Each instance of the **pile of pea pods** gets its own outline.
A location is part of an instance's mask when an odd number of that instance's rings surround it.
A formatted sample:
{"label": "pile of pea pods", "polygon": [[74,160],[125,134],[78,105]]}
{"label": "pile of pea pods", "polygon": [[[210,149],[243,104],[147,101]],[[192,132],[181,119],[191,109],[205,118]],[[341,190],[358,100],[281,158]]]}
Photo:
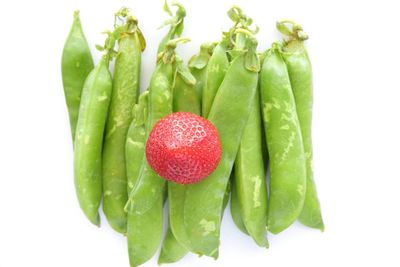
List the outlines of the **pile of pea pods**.
{"label": "pile of pea pods", "polygon": [[[165,1],[164,9],[170,17],[164,24],[169,30],[158,46],[157,64],[147,90],[140,92],[141,54],[147,45],[137,19],[128,8],[121,8],[115,15],[114,29],[108,32],[104,45],[95,46],[104,55],[95,67],[82,27],[78,10],[74,14],[74,20],[62,53],[62,77],[74,146],[74,179],[80,207],[93,224],[100,226],[99,206],[102,202],[103,212],[112,228],[127,237],[130,266],[139,266],[152,258],[162,244],[158,260],[159,264],[176,262],[190,252],[217,258],[219,250],[221,221],[229,199],[232,218],[239,229],[253,239],[258,246],[268,248],[267,232],[278,234],[298,220],[304,225],[324,231],[324,226],[313,176],[311,123],[312,119],[313,91],[311,65],[304,43],[309,38],[299,24],[288,20],[277,22],[277,28],[284,36],[284,40],[273,43],[271,48],[261,54],[257,50],[257,28],[243,10],[234,5],[227,13],[232,22],[232,27],[223,33],[220,40],[204,43],[196,54],[186,64],[176,51],[176,47],[190,40],[182,37],[186,12],[181,4],[175,3],[171,6]],[[177,111],[191,112],[205,117],[215,125],[221,138],[223,153],[219,166],[209,177],[196,184],[184,185],[167,181],[158,175],[147,162],[145,154],[146,141],[154,125],[163,117]],[[168,199],[168,229],[163,229],[163,207]],[[114,60],[115,64],[111,75],[110,62]]]}

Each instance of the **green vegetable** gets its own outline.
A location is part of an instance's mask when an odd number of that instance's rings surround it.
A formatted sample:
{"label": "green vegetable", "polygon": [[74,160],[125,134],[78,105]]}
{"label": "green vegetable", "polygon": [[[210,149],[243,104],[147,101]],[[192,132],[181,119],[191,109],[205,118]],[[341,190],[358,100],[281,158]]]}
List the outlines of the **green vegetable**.
{"label": "green vegetable", "polygon": [[176,63],[177,73],[173,90],[173,111],[175,112],[180,111],[185,112],[189,112],[200,115],[201,111],[201,104],[199,96],[195,89],[196,79],[195,79],[186,65],[184,65],[183,61],[180,57],[176,56]]}
{"label": "green vegetable", "polygon": [[156,252],[162,240],[163,230],[162,226],[163,222],[163,206],[164,202],[162,197],[159,197],[154,203],[152,208],[144,213],[140,214],[133,212],[129,214],[127,229],[128,241],[128,250],[130,265],[132,267],[142,264],[151,259]]}
{"label": "green vegetable", "polygon": [[[131,266],[136,266],[145,262],[151,258],[157,250],[162,238],[162,219],[163,221],[162,207],[163,203],[157,200],[153,208],[147,212],[142,214],[137,214],[133,212],[128,212],[127,219],[127,228],[128,250]],[[145,91],[141,95],[138,102],[134,107],[133,112],[133,119],[127,135],[126,146],[126,151],[128,186],[128,190],[132,189],[136,183],[139,175],[141,164],[145,155],[145,142],[146,136],[145,125],[147,117],[148,101],[148,97],[149,91]]]}
{"label": "green vegetable", "polygon": [[78,116],[82,90],[85,80],[90,72],[94,67],[92,56],[86,39],[82,28],[79,15],[79,11],[74,11],[74,20],[63,50],[62,57],[62,77],[65,97],[68,110],[71,129],[73,140],[75,137],[75,132]]}
{"label": "green vegetable", "polygon": [[202,115],[207,118],[216,94],[225,76],[227,70],[229,66],[229,62],[227,54],[227,45],[225,41],[221,41],[215,48],[209,60],[206,68],[205,81],[202,98]]}
{"label": "green vegetable", "polygon": [[[247,235],[249,235],[249,234],[243,221],[241,212],[240,210],[238,197],[236,188],[236,184],[235,180],[234,175],[232,175],[231,180],[232,187],[231,192],[231,198],[230,205],[231,215],[234,222],[240,231]],[[234,174],[234,170],[232,173]]]}
{"label": "green vegetable", "polygon": [[268,149],[270,160],[270,196],[267,227],[270,232],[276,234],[284,230],[292,224],[298,217],[302,209],[305,197],[306,183],[306,164],[299,120],[297,116],[295,100],[293,94],[286,65],[279,51],[281,46],[275,43],[272,48],[266,54],[262,67],[260,77],[261,82],[260,87],[262,100],[262,106],[264,122],[268,143]]}
{"label": "green vegetable", "polygon": [[264,167],[264,162],[262,150],[262,126],[259,91],[253,101],[252,110],[243,133],[239,149],[234,166],[235,184],[240,212],[245,228],[259,246],[268,247],[268,242],[266,238],[267,210],[267,200],[266,173]]}
{"label": "green vegetable", "polygon": [[121,233],[126,233],[126,213],[124,209],[128,196],[125,157],[125,143],[128,129],[132,119],[132,109],[138,98],[140,87],[141,52],[145,49],[145,42],[141,32],[137,24],[137,19],[131,15],[128,8],[122,8],[116,15],[116,20],[120,21],[124,21],[123,25],[117,26],[116,30],[119,33],[118,50],[115,63],[112,95],[106,127],[103,151],[103,187],[104,193],[103,206],[103,210],[112,228]]}
{"label": "green vegetable", "polygon": [[223,152],[222,158],[220,163],[216,170],[206,179],[196,184],[190,185],[187,187],[184,211],[184,218],[185,226],[191,245],[192,251],[198,254],[210,256],[216,258],[218,253],[220,226],[222,216],[223,202],[224,197],[229,178],[246,122],[251,111],[251,105],[256,93],[259,65],[256,49],[257,43],[254,38],[248,38],[245,48],[232,62],[216,95],[211,109],[208,118],[217,128],[222,142]]}
{"label": "green vegetable", "polygon": [[163,243],[158,261],[158,264],[171,263],[177,262],[178,261],[184,257],[188,252],[187,248],[180,244],[176,239],[170,228],[169,228],[166,236]]}
{"label": "green vegetable", "polygon": [[[176,70],[175,63],[176,58],[175,53],[176,44],[179,42],[187,41],[187,39],[174,39],[168,43],[166,50],[162,53],[154,73],[151,80],[149,91],[149,112],[146,127],[146,136],[148,136],[156,123],[162,118],[171,113],[172,113],[172,87],[174,83],[174,79]],[[165,179],[161,178],[150,166],[146,160],[144,160],[141,169],[139,179],[137,184],[130,194],[127,206],[130,206],[130,209],[138,213],[143,213],[150,209],[155,201],[162,196],[166,184]]]}
{"label": "green vegetable", "polygon": [[138,103],[134,106],[132,114],[133,118],[128,131],[126,141],[125,150],[127,174],[127,189],[129,192],[133,189],[137,182],[140,171],[141,164],[144,158],[145,154],[145,149],[146,133],[145,124],[147,119],[148,103],[148,95],[149,91],[145,91],[140,95]]}
{"label": "green vegetable", "polygon": [[[289,39],[285,42],[281,53],[287,66],[291,84],[296,104],[296,108],[301,128],[303,142],[306,161],[307,180],[306,193],[303,209],[298,219],[302,223],[307,226],[319,229],[322,231],[324,230],[324,225],[321,213],[321,209],[313,176],[313,167],[312,163],[313,159],[312,142],[312,115],[313,97],[312,68],[308,55],[303,43],[308,37],[303,31],[301,26],[291,21],[282,21],[277,24],[278,29],[284,34],[288,35]],[[287,24],[291,25],[293,29],[288,29]]]}
{"label": "green vegetable", "polygon": [[205,85],[206,77],[206,71],[209,60],[213,52],[215,45],[215,43],[206,43],[202,45],[201,45],[199,53],[195,55],[190,59],[188,64],[190,71],[196,79],[195,90],[197,93],[200,100],[200,106],[202,111],[202,97]]}
{"label": "green vegetable", "polygon": [[[183,223],[183,204],[185,200],[185,196],[186,186],[172,182],[168,182],[169,212],[170,231],[174,238],[178,242],[172,242],[170,237],[163,242],[169,241],[169,249],[164,251],[164,255],[160,260],[163,258],[168,258],[172,261],[173,258],[177,258],[173,255],[168,255],[169,252],[174,253],[177,249],[182,255],[185,249],[187,254],[189,245]],[[175,85],[173,91],[173,111],[191,112],[199,115],[201,111],[199,97],[194,87],[197,82],[190,72],[188,68],[178,56],[176,58],[177,69],[177,73],[175,81]],[[174,244],[178,248],[173,248]]]}
{"label": "green vegetable", "polygon": [[105,48],[106,52],[96,67],[91,71],[86,80],[83,88],[75,139],[74,156],[74,164],[75,184],[79,202],[82,209],[90,221],[96,225],[100,225],[100,220],[98,210],[101,201],[102,193],[101,165],[103,137],[112,90],[112,79],[111,74],[108,68],[112,56],[115,39],[111,32],[107,38]]}

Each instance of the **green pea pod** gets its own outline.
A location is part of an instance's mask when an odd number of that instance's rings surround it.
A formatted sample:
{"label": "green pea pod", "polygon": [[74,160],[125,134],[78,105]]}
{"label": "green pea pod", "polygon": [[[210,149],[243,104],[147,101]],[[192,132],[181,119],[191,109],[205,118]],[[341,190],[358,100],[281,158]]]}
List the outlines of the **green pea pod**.
{"label": "green pea pod", "polygon": [[175,2],[171,5],[177,7],[177,9],[174,16],[169,5],[168,4],[167,0],[165,0],[164,3],[164,11],[168,13],[171,17],[170,19],[166,20],[160,28],[164,27],[165,26],[169,26],[169,30],[168,32],[161,41],[158,48],[158,54],[164,51],[166,47],[168,42],[171,40],[181,36],[183,32],[184,26],[184,19],[186,15],[186,11],[184,7],[184,6],[179,3]]}
{"label": "green pea pod", "polygon": [[145,91],[140,95],[138,103],[134,106],[133,113],[133,118],[127,134],[125,150],[127,174],[127,189],[129,193],[132,190],[136,184],[140,172],[140,168],[145,154],[145,144],[146,134],[145,123],[147,118],[148,100],[148,91]]}
{"label": "green pea pod", "polygon": [[220,42],[215,48],[210,58],[206,68],[205,81],[202,97],[202,116],[207,118],[213,103],[214,99],[221,84],[229,67],[229,62],[227,54],[227,46],[224,42]]}
{"label": "green pea pod", "polygon": [[123,8],[115,15],[120,21],[125,20],[124,24],[118,27],[120,33],[118,51],[116,58],[114,71],[113,88],[106,129],[103,151],[103,187],[104,193],[103,206],[103,210],[111,227],[118,232],[122,233],[126,233],[126,214],[124,207],[128,199],[126,169],[125,158],[125,142],[129,126],[132,120],[132,109],[138,98],[140,87],[140,77],[141,53],[144,49],[142,42],[144,39],[138,27],[136,18],[132,16],[127,8]]}
{"label": "green pea pod", "polygon": [[227,187],[225,192],[223,201],[223,205],[222,216],[228,204],[231,192],[232,185],[231,181],[228,181]]}
{"label": "green pea pod", "polygon": [[92,56],[86,39],[82,28],[79,15],[79,11],[75,11],[73,23],[67,39],[65,43],[62,55],[62,61],[61,66],[64,91],[66,102],[68,108],[70,124],[73,140],[75,137],[75,132],[78,119],[79,109],[82,91],[85,80],[90,72],[94,67]]}
{"label": "green pea pod", "polygon": [[[172,112],[172,94],[171,89],[173,81],[173,66],[170,64],[159,63],[152,77],[149,89],[149,111],[146,126],[146,141],[151,130],[158,120],[159,120]],[[156,200],[162,196],[165,185],[165,180],[158,175],[151,167],[144,157],[138,180],[133,190],[131,191],[128,202],[129,208],[132,212],[143,213],[150,209]]]}
{"label": "green pea pod", "polygon": [[170,228],[169,228],[166,236],[163,243],[158,261],[159,265],[167,263],[173,263],[178,261],[184,257],[188,252],[187,248],[180,244],[175,237]]}
{"label": "green pea pod", "polygon": [[[128,250],[130,262],[131,266],[137,266],[145,262],[151,258],[157,250],[162,238],[162,204],[157,200],[155,204],[150,210],[142,214],[138,214],[133,212],[128,212],[127,219],[127,228]],[[133,112],[133,119],[127,135],[126,146],[126,153],[128,185],[128,190],[131,190],[137,182],[140,171],[141,164],[145,155],[145,140],[146,138],[145,125],[147,117],[148,91],[145,91],[140,97],[138,102],[135,106]]]}
{"label": "green pea pod", "polygon": [[195,78],[196,79],[195,90],[197,93],[200,100],[200,106],[202,106],[202,96],[205,84],[206,76],[206,71],[209,60],[213,52],[215,45],[215,43],[206,43],[202,45],[201,45],[199,53],[195,55],[190,59],[188,64],[190,71]]}
{"label": "green pea pod", "polygon": [[208,118],[217,128],[221,139],[223,151],[222,159],[217,168],[208,178],[196,184],[190,185],[187,187],[184,211],[184,218],[185,226],[191,245],[192,251],[198,254],[210,256],[216,258],[218,254],[219,239],[220,227],[222,215],[223,201],[226,189],[235,158],[239,147],[242,134],[246,124],[257,89],[258,70],[255,71],[246,67],[247,53],[255,53],[256,43],[256,39],[250,38],[245,50],[247,51],[233,60],[215,97]]}
{"label": "green pea pod", "polygon": [[272,48],[267,52],[262,67],[260,81],[261,99],[264,121],[268,143],[268,150],[270,158],[270,196],[267,227],[270,232],[276,234],[284,230],[292,224],[299,216],[303,206],[304,202],[306,186],[306,165],[303,145],[299,121],[297,116],[295,100],[293,94],[286,65],[279,51],[280,45],[275,43]]}
{"label": "green pea pod", "polygon": [[267,200],[266,173],[264,167],[264,162],[262,148],[262,124],[259,92],[253,100],[252,110],[243,133],[239,149],[236,158],[234,169],[236,190],[241,217],[248,232],[260,247],[268,247],[268,242],[266,238],[267,210]]}
{"label": "green pea pod", "polygon": [[289,40],[286,41],[281,53],[287,66],[291,84],[296,104],[296,108],[301,128],[303,142],[306,159],[307,179],[306,194],[303,209],[298,219],[303,224],[307,226],[319,229],[322,231],[324,230],[324,225],[321,213],[321,209],[313,176],[313,168],[312,164],[313,160],[312,137],[312,116],[313,96],[312,69],[308,54],[304,46],[303,42],[306,38],[300,26],[293,22],[282,21],[277,24],[278,29],[287,29],[284,25],[288,23],[292,24],[292,31],[280,31],[284,34],[289,35]]}
{"label": "green pea pod", "polygon": [[91,71],[86,80],[83,88],[75,139],[74,156],[74,165],[75,183],[77,194],[81,208],[92,223],[99,226],[100,220],[98,210],[101,200],[102,193],[101,162],[103,136],[112,89],[112,78],[108,68],[109,57],[104,56],[96,67]]}
{"label": "green pea pod", "polygon": [[249,235],[249,234],[243,221],[241,212],[240,210],[238,197],[236,187],[236,183],[234,177],[234,175],[232,175],[231,180],[232,187],[231,192],[231,200],[230,205],[231,215],[234,222],[238,229],[242,232],[247,235]]}
{"label": "green pea pod", "polygon": [[[200,100],[198,95],[194,88],[196,82],[194,78],[190,73],[188,68],[178,56],[177,59],[177,73],[173,93],[173,111],[191,112],[199,115],[201,111],[200,104]],[[186,254],[188,251],[189,243],[187,238],[186,231],[183,224],[183,212],[185,196],[186,186],[172,182],[168,182],[169,212],[170,229],[171,233],[177,241],[176,245],[180,247],[183,246],[186,250]],[[168,251],[164,251],[164,258],[173,257],[173,255],[167,255]],[[177,248],[182,254],[183,252],[183,248]],[[173,246],[172,242],[169,246]]]}
{"label": "green pea pod", "polygon": [[130,212],[128,216],[127,234],[128,236],[128,252],[131,267],[137,266],[144,263],[153,257],[159,247],[162,240],[163,230],[163,207],[164,201],[162,197],[158,197],[154,202],[153,206],[145,212],[141,214]]}
{"label": "green pea pod", "polygon": [[[189,41],[187,40],[189,39],[180,38],[169,41],[166,50],[160,54],[160,58],[155,71],[151,79],[149,90],[149,108],[146,126],[146,140],[155,124],[161,119],[172,112],[172,88],[174,83],[174,79],[177,71],[175,50],[177,43]],[[157,199],[162,196],[165,189],[166,181],[155,172],[144,158],[137,184],[131,192],[125,209],[141,214],[149,210]]]}
{"label": "green pea pod", "polygon": [[173,110],[176,111],[189,112],[200,115],[201,112],[200,99],[195,89],[196,80],[190,72],[186,65],[184,65],[182,60],[177,56],[177,75],[175,80],[175,84],[173,90]]}

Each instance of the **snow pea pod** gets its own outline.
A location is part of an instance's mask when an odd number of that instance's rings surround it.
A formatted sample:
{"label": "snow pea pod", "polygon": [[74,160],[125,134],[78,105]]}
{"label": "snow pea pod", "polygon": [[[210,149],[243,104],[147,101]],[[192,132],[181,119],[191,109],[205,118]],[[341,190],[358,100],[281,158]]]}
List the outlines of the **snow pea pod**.
{"label": "snow pea pod", "polygon": [[[167,34],[159,44],[156,70],[153,75],[150,83],[149,104],[149,114],[146,126],[146,140],[157,121],[172,112],[172,89],[176,72],[175,55],[176,44],[180,42],[185,42],[189,40],[184,38],[171,39],[181,35],[183,31],[183,23],[186,12],[183,6],[178,3],[172,4],[178,8],[174,16],[172,16],[172,12],[166,0],[164,1],[164,9],[172,18],[163,23],[168,26],[169,24],[170,28]],[[125,210],[134,211],[138,213],[143,213],[150,209],[156,199],[165,193],[165,180],[156,174],[144,158],[138,182],[129,194],[128,201],[125,206]]]}
{"label": "snow pea pod", "polygon": [[255,50],[258,42],[253,38],[248,38],[245,50],[233,60],[215,97],[208,118],[217,128],[222,142],[223,152],[222,158],[220,163],[216,170],[206,179],[196,184],[190,185],[187,187],[184,211],[184,218],[185,226],[191,245],[191,250],[196,253],[201,255],[205,255],[217,258],[218,253],[220,226],[222,217],[223,201],[230,175],[240,142],[241,137],[249,115],[251,111],[251,105],[256,93],[259,66],[259,62]]}
{"label": "snow pea pod", "polygon": [[145,47],[145,42],[141,32],[138,26],[137,19],[131,15],[128,8],[122,8],[116,15],[116,19],[125,23],[117,28],[119,32],[118,51],[115,62],[112,94],[105,134],[103,150],[103,189],[104,193],[103,204],[103,211],[111,227],[118,232],[122,233],[126,233],[126,213],[124,209],[128,196],[125,157],[125,147],[127,132],[132,119],[132,109],[138,98],[140,87],[140,77],[141,53]]}
{"label": "snow pea pod", "polygon": [[267,200],[266,173],[264,167],[264,162],[262,148],[262,126],[260,102],[259,92],[257,91],[256,95],[253,101],[252,110],[243,133],[239,149],[236,158],[234,167],[235,185],[241,217],[248,232],[253,238],[259,246],[268,247],[268,242],[266,238],[267,210]]}
{"label": "snow pea pod", "polygon": [[226,42],[222,41],[215,47],[213,52],[209,60],[206,68],[205,81],[202,97],[202,117],[208,117],[208,116],[216,94],[225,76],[226,72],[229,67],[229,62],[227,54],[228,47]]}
{"label": "snow pea pod", "polygon": [[[312,70],[310,59],[303,43],[308,37],[303,31],[301,26],[291,21],[283,21],[277,23],[277,27],[281,32],[289,37],[285,42],[281,52],[287,66],[291,84],[296,103],[296,108],[301,128],[303,142],[306,159],[307,182],[305,200],[303,209],[298,219],[303,224],[310,227],[324,230],[324,225],[321,213],[321,209],[313,176],[313,167],[312,130],[312,117],[313,95]],[[287,28],[287,24],[292,25],[291,29]]]}
{"label": "snow pea pod", "polygon": [[177,74],[173,90],[173,111],[176,112],[176,111],[189,112],[200,115],[201,111],[201,104],[199,96],[195,89],[196,80],[186,65],[184,65],[183,60],[177,56],[176,59],[177,70]]}
{"label": "snow pea pod", "polygon": [[231,183],[232,187],[231,192],[231,198],[230,205],[231,215],[234,222],[238,229],[242,232],[247,235],[249,235],[249,234],[243,221],[241,212],[240,210],[238,197],[236,188],[236,184],[234,176],[234,172],[233,170],[231,177]]}
{"label": "snow pea pod", "polygon": [[[128,250],[129,258],[131,266],[137,266],[149,260],[154,254],[158,248],[162,238],[162,226],[163,220],[162,207],[163,203],[158,199],[150,210],[142,214],[138,214],[134,212],[128,212],[127,217],[127,228]],[[128,186],[128,190],[131,190],[136,183],[140,172],[140,167],[145,155],[145,140],[146,138],[145,125],[147,117],[148,91],[144,91],[141,95],[138,102],[135,106],[133,112],[133,119],[127,135],[126,146],[126,151]]]}
{"label": "snow pea pod", "polygon": [[187,248],[182,245],[182,244],[178,242],[171,230],[171,228],[169,228],[166,236],[163,243],[158,261],[159,265],[167,263],[173,263],[178,261],[184,257],[188,252]]}
{"label": "snow pea pod", "polygon": [[202,96],[205,84],[206,76],[206,71],[209,60],[213,52],[215,45],[215,43],[206,43],[201,45],[199,53],[195,55],[190,59],[188,64],[190,71],[195,78],[196,79],[195,90],[197,93],[200,100],[200,106],[202,106]]}
{"label": "snow pea pod", "polygon": [[[227,13],[230,18],[234,23],[234,24],[228,32],[223,32],[223,38],[215,47],[206,67],[205,74],[205,81],[202,98],[202,117],[208,117],[211,108],[216,94],[221,84],[230,65],[230,59],[227,52],[231,53],[233,46],[232,40],[236,36],[235,31],[238,29],[247,29],[252,23],[252,19],[245,15],[243,11],[238,6],[233,6]],[[245,44],[241,42],[239,46],[243,46]],[[246,41],[244,37],[243,41]],[[244,47],[240,47],[240,49]]]}
{"label": "snow pea pod", "polygon": [[292,90],[287,69],[284,61],[280,53],[280,44],[275,43],[271,49],[266,54],[262,67],[260,75],[261,80],[260,88],[261,92],[263,116],[268,143],[268,149],[270,160],[270,195],[267,226],[269,231],[276,234],[284,230],[292,224],[298,217],[302,209],[305,197],[306,183],[306,165],[300,125],[297,115],[295,101]]}
{"label": "snow pea pod", "polygon": [[[146,141],[154,126],[159,120],[172,112],[172,88],[174,81],[176,71],[176,59],[175,50],[177,43],[188,41],[188,39],[180,38],[169,41],[167,45],[166,50],[160,54],[160,57],[155,71],[152,76],[149,88],[149,108],[146,126]],[[138,213],[143,213],[149,210],[157,199],[162,196],[165,189],[166,181],[155,172],[148,163],[146,159],[144,159],[142,165],[138,181],[135,187],[130,193],[126,209]]]}
{"label": "snow pea pod", "polygon": [[74,153],[74,166],[75,184],[79,202],[82,209],[90,221],[96,225],[100,225],[100,220],[98,210],[101,201],[102,191],[101,168],[101,158],[102,152],[103,136],[112,89],[112,78],[108,68],[110,57],[106,54],[88,76],[85,82],[83,89],[76,131]]}
{"label": "snow pea pod", "polygon": [[128,226],[127,224],[128,233],[127,231],[128,239],[128,250],[130,266],[137,266],[146,262],[155,254],[162,240],[163,230],[163,209],[164,201],[162,197],[158,197],[154,202],[152,208],[141,214],[133,212],[129,213]]}
{"label": "snow pea pod", "polygon": [[127,134],[125,150],[127,174],[127,189],[129,193],[132,190],[137,182],[140,171],[141,164],[144,157],[146,132],[145,125],[147,117],[148,101],[148,91],[144,91],[139,98],[138,104],[135,104],[133,111],[133,118]]}
{"label": "snow pea pod", "polygon": [[[200,115],[201,109],[199,96],[194,88],[196,81],[190,72],[188,68],[178,56],[177,59],[177,73],[173,93],[173,111],[176,112],[180,111],[183,112],[191,112]],[[169,218],[171,233],[178,242],[177,243],[173,243],[168,239],[165,241],[169,241],[170,251],[175,251],[171,247],[175,244],[179,248],[175,248],[183,254],[183,247],[188,253],[189,242],[187,239],[186,231],[183,224],[183,211],[185,198],[186,186],[172,182],[168,182],[169,213]],[[163,258],[174,258],[174,255],[167,255],[168,251],[165,249]]]}
{"label": "snow pea pod", "polygon": [[68,110],[71,130],[73,140],[75,137],[75,131],[78,117],[81,95],[85,80],[90,72],[94,67],[92,56],[86,39],[82,27],[79,15],[79,11],[75,11],[73,23],[67,39],[63,48],[61,68],[62,72],[62,77],[65,97]]}

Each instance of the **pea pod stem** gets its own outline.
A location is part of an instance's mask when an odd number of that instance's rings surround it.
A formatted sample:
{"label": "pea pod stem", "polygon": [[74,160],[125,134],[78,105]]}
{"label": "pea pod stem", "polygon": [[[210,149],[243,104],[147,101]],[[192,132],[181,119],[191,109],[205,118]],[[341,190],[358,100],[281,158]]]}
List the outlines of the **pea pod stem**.
{"label": "pea pod stem", "polygon": [[296,40],[304,41],[308,39],[308,35],[304,32],[302,26],[291,20],[281,20],[276,23],[277,28],[280,32],[288,37],[289,37],[289,41],[293,39],[298,39]]}
{"label": "pea pod stem", "polygon": [[172,5],[177,7],[177,9],[174,16],[173,14],[167,0],[165,0],[164,3],[164,11],[166,11],[171,17],[170,19],[166,20],[160,28],[165,27],[163,26],[168,26],[170,27],[168,32],[164,38],[162,40],[159,45],[158,50],[158,54],[163,51],[164,51],[167,44],[170,40],[175,38],[181,36],[182,33],[184,28],[184,19],[186,15],[186,11],[184,7],[180,3],[174,2]]}

